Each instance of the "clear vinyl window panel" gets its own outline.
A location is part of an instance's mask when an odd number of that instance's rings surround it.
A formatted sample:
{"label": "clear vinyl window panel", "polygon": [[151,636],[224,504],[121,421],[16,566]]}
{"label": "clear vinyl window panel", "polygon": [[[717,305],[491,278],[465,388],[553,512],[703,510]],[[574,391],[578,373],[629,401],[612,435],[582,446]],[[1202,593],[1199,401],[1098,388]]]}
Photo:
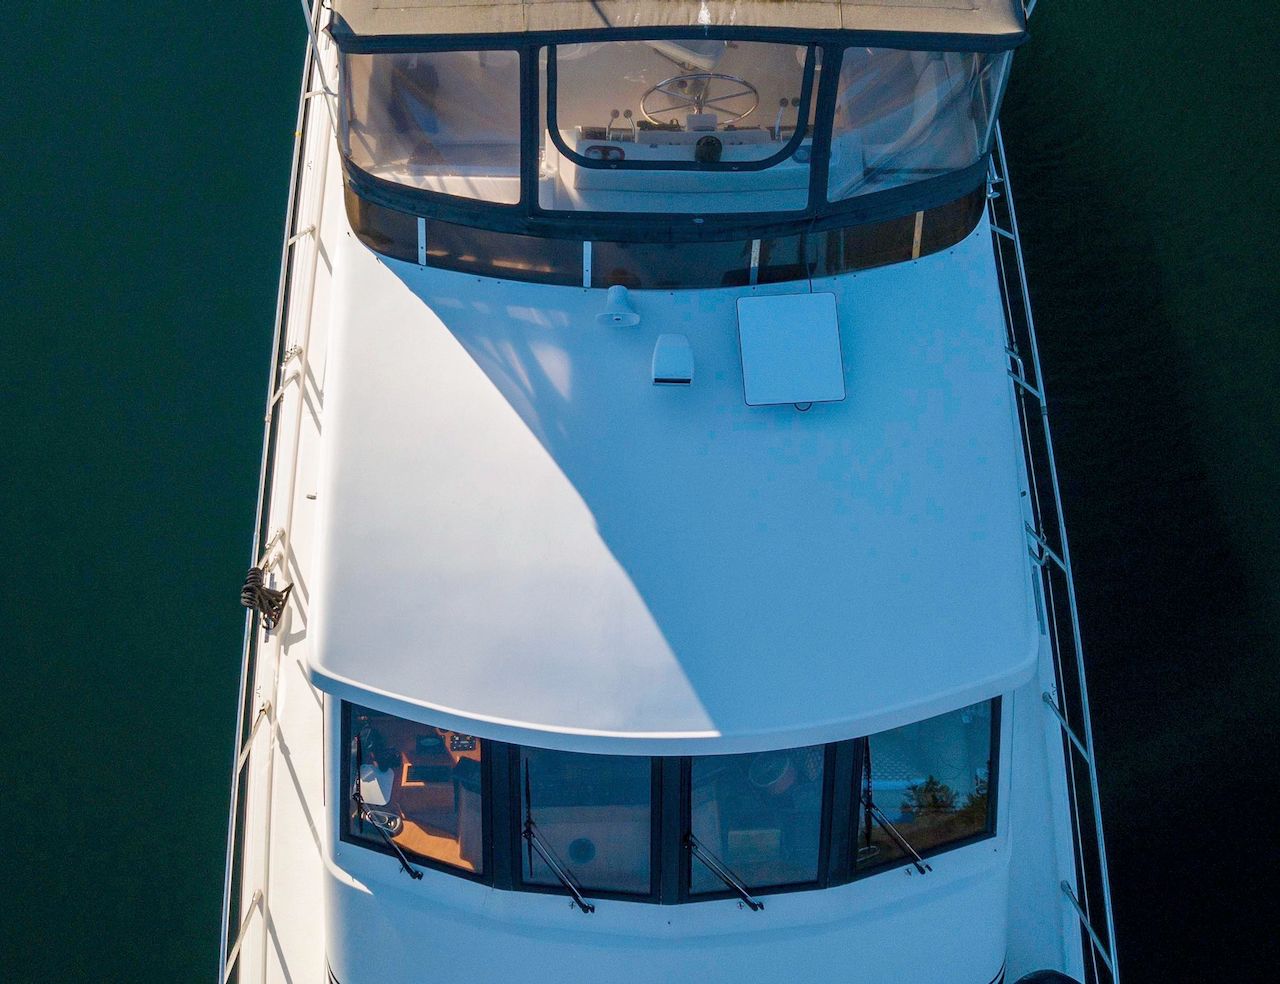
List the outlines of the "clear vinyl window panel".
{"label": "clear vinyl window panel", "polygon": [[987,152],[1011,54],[906,51],[852,46],[844,51],[835,100],[828,181],[828,199],[833,202],[942,175],[974,164]]}
{"label": "clear vinyl window panel", "polygon": [[[691,832],[696,839],[738,876],[749,889],[759,889],[818,881],[824,798],[825,747],[809,746],[790,750],[694,758],[691,767]],[[725,891],[725,884],[699,858],[690,858],[690,892],[694,895]]]}
{"label": "clear vinyl window panel", "polygon": [[[784,153],[802,122],[811,122],[816,99],[816,78],[809,102],[810,120],[800,121],[806,62],[821,53],[802,44],[696,39],[605,41],[558,45],[554,50],[554,82],[549,77],[550,48],[540,51],[540,92],[544,93],[540,148],[539,205],[546,209],[608,212],[741,212],[800,210],[808,206],[810,131],[793,153],[763,169],[734,171],[720,165],[755,165]],[[574,157],[622,167],[580,167]],[[633,169],[638,162],[658,169]],[[701,171],[695,165],[718,165]]]}
{"label": "clear vinyl window panel", "polygon": [[866,809],[866,795],[916,852],[930,851],[947,844],[986,834],[994,828],[991,788],[994,773],[993,738],[997,720],[995,701],[986,701],[868,737],[870,776],[863,774],[863,787],[853,799],[858,806],[857,840],[854,854],[859,870],[901,861],[906,855],[894,837]]}
{"label": "clear vinyl window panel", "polygon": [[347,774],[349,785],[344,821],[346,838],[385,849],[388,837],[410,858],[426,859],[477,875],[483,871],[484,839],[482,773],[484,742],[479,738],[415,722],[348,703],[345,710],[350,741]]}
{"label": "clear vinyl window panel", "polygon": [[[519,762],[520,814],[522,831],[531,822],[543,845],[585,891],[648,895],[652,887],[653,763],[648,757],[601,755],[521,748]],[[560,887],[560,880],[534,847],[522,841],[521,878],[527,884]]]}
{"label": "clear vinyl window panel", "polygon": [[343,54],[341,136],[343,151],[355,165],[375,176],[417,189],[502,204],[519,202],[520,136],[520,76],[518,51],[488,50],[395,54]]}

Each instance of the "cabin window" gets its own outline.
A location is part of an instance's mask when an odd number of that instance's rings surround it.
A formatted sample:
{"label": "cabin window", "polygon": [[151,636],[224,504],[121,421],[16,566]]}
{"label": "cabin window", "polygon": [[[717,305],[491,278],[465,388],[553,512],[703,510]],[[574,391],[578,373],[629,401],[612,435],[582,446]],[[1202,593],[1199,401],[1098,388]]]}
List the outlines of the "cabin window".
{"label": "cabin window", "polygon": [[[533,833],[562,865],[571,872],[583,889],[628,894],[650,894],[652,882],[653,763],[646,757],[582,754],[541,749],[521,748],[519,774],[522,834],[532,820]],[[559,879],[536,849],[525,843],[521,879],[527,884],[559,887]]]}
{"label": "cabin window", "polygon": [[[818,881],[823,826],[825,746],[810,746],[791,750],[694,758],[691,767],[691,832],[701,845],[725,863],[750,889],[760,889]],[[726,886],[706,865],[690,857],[690,891],[693,895],[724,892]]]}
{"label": "cabin window", "polygon": [[351,789],[345,820],[345,838],[386,850],[388,837],[408,856],[476,875],[482,874],[485,842],[482,804],[484,743],[480,738],[410,721],[355,705],[346,705],[350,742],[347,774]]}
{"label": "cabin window", "polygon": [[[867,741],[860,791],[853,801],[860,803],[854,856],[859,870],[901,862],[907,854],[896,840],[866,808],[866,796],[919,854],[984,835],[993,829],[993,737],[998,726],[997,703],[987,701],[871,736]],[[869,758],[869,781],[864,767]]]}
{"label": "cabin window", "polygon": [[502,204],[519,202],[520,138],[520,86],[519,53],[512,50],[485,50],[342,56],[342,144],[344,153],[358,166],[374,176],[422,190]]}
{"label": "cabin window", "polygon": [[1007,54],[991,55],[973,53],[908,51],[850,46],[843,53],[833,117],[827,198],[837,201],[946,174],[974,164],[987,152],[1000,91],[1009,62]]}

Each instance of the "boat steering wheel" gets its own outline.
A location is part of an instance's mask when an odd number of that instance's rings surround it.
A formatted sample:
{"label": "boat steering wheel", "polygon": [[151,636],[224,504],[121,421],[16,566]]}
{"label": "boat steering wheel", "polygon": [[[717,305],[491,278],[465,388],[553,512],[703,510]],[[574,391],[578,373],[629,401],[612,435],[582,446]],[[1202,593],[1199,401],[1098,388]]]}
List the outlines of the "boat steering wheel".
{"label": "boat steering wheel", "polygon": [[[663,121],[654,115],[692,109],[696,114],[714,110],[728,114],[728,118],[718,122],[730,125],[753,113],[759,104],[759,92],[752,84],[737,76],[712,72],[697,72],[674,76],[659,82],[645,92],[640,101],[640,113],[651,123],[663,126]],[[725,88],[729,90],[721,94],[713,94],[713,85],[717,88]],[[663,96],[670,105],[653,105]],[[749,104],[744,110],[737,112],[748,100]]]}

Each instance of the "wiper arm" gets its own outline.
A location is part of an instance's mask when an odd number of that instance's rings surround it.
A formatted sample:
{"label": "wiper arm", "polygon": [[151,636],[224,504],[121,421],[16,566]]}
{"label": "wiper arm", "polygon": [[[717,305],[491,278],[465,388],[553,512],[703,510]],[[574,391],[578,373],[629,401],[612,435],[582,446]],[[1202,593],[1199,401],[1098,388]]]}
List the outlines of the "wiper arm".
{"label": "wiper arm", "polygon": [[357,772],[352,791],[352,798],[356,806],[361,821],[369,823],[381,836],[384,841],[393,851],[399,860],[401,869],[414,880],[421,880],[423,873],[411,865],[403,851],[386,830],[374,819],[363,798],[360,788],[360,774],[363,766],[362,745],[358,735],[355,740],[356,744]]}
{"label": "wiper arm", "polygon": [[873,818],[884,829],[904,853],[909,855],[917,871],[922,875],[932,871],[931,867],[912,846],[874,802],[872,795],[870,739],[865,739],[864,744],[864,760],[863,764],[864,782],[862,801],[865,810],[864,825],[867,846],[870,847],[871,827]]}
{"label": "wiper arm", "polygon": [[569,870],[559,859],[539,832],[532,818],[529,762],[525,761],[525,820],[522,833],[527,845],[527,858],[530,878],[533,874],[533,852],[537,852],[547,866],[571,895],[571,902],[586,915],[595,912],[595,906],[586,900],[576,879]]}
{"label": "wiper arm", "polygon": [[753,911],[761,911],[764,907],[764,903],[753,898],[740,878],[717,857],[705,848],[693,834],[689,833],[686,839],[686,846],[694,857],[698,858],[706,867],[737,894],[741,901]]}

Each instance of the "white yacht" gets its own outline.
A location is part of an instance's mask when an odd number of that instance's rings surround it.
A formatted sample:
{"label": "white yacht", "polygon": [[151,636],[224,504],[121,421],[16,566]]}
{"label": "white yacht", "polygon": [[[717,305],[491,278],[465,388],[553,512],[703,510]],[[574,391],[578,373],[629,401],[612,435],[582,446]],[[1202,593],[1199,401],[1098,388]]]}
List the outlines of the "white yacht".
{"label": "white yacht", "polygon": [[1022,0],[340,0],[307,6],[308,37],[268,401],[233,781],[220,970],[222,982],[957,982],[1118,980],[1075,600],[1031,316],[996,117],[1015,48],[1028,38]]}

